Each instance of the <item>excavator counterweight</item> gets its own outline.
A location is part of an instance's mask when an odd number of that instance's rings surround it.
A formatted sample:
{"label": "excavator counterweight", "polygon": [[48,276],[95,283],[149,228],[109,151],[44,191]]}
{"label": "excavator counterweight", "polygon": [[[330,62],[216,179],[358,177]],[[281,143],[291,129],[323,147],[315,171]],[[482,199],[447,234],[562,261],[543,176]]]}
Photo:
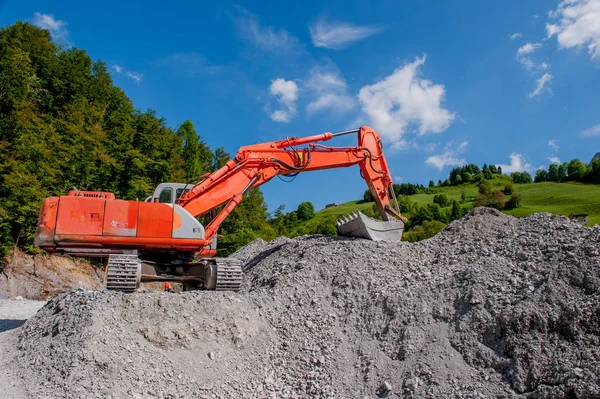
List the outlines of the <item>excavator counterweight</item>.
{"label": "excavator counterweight", "polygon": [[[242,200],[245,192],[262,185],[279,175],[292,176],[302,172],[358,165],[370,191],[382,219],[378,221],[360,213],[341,219],[337,224],[339,234],[375,240],[400,241],[405,219],[400,215],[380,137],[372,128],[364,126],[359,129],[336,133],[326,133],[300,138],[293,137],[278,141],[241,147],[235,157],[218,170],[205,176],[195,184],[161,183],[146,201],[118,200],[112,193],[72,190],[65,196],[47,198],[41,208],[35,240],[37,246],[47,252],[56,252],[87,257],[108,257],[107,288],[131,293],[143,281],[176,281],[191,289],[236,290],[241,282],[241,264],[235,260],[215,258],[218,227]],[[354,147],[328,147],[319,143],[346,134],[358,134],[358,145]]]}

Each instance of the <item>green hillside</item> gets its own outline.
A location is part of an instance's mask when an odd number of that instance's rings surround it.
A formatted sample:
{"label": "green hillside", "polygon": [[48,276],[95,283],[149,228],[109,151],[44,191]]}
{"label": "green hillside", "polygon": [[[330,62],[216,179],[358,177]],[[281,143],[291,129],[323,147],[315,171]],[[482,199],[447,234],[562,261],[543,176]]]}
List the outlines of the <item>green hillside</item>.
{"label": "green hillside", "polygon": [[[517,189],[523,197],[520,207],[503,212],[516,216],[526,216],[538,212],[548,212],[568,216],[569,214],[588,213],[590,225],[600,224],[600,185],[576,183],[558,183],[546,182],[544,183],[516,184]],[[464,192],[467,202],[462,205],[472,207],[474,198],[479,192],[476,184],[468,184],[458,186],[437,188],[430,194],[416,194],[407,197],[416,203],[423,204],[433,203],[434,194],[444,194],[451,200],[460,201]],[[364,203],[360,201],[351,201],[332,208],[324,209],[316,212],[315,217],[306,224],[317,225],[327,220],[334,220],[358,209],[363,212],[372,212],[373,203]],[[497,178],[491,181],[493,189],[501,188],[507,181],[503,179]]]}

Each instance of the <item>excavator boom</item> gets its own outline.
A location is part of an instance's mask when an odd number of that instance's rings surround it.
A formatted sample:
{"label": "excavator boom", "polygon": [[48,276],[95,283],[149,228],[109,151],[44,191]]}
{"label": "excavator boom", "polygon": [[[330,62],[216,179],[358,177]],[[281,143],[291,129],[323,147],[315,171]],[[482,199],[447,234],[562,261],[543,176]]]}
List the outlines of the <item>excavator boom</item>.
{"label": "excavator boom", "polygon": [[[358,129],[335,134],[329,133],[302,138],[291,138],[284,140],[241,147],[234,158],[219,170],[207,176],[178,199],[177,203],[197,218],[225,204],[216,217],[206,228],[206,239],[212,239],[216,233],[220,224],[242,199],[243,193],[268,182],[277,175],[292,175],[303,172],[352,166],[358,164],[362,176],[366,181],[383,221],[402,220],[393,191],[392,181],[384,155],[380,136],[372,129],[365,126]],[[317,143],[321,141],[327,141],[337,136],[358,133],[358,145],[354,147],[328,147]],[[309,144],[303,148],[295,148],[304,144]],[[400,240],[401,232],[394,240]],[[368,237],[364,233],[361,237]]]}

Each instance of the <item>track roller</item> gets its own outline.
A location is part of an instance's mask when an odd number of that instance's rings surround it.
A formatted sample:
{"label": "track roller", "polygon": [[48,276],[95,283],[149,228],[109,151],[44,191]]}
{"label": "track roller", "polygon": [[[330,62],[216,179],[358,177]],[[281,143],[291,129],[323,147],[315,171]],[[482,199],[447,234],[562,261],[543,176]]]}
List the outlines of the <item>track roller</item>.
{"label": "track roller", "polygon": [[236,259],[230,258],[214,258],[209,260],[209,263],[206,269],[205,284],[205,288],[209,290],[224,291],[239,291],[242,280],[242,262]]}
{"label": "track roller", "polygon": [[139,286],[141,275],[141,262],[136,254],[111,254],[109,257],[106,275],[106,289],[109,290],[131,293],[135,291]]}

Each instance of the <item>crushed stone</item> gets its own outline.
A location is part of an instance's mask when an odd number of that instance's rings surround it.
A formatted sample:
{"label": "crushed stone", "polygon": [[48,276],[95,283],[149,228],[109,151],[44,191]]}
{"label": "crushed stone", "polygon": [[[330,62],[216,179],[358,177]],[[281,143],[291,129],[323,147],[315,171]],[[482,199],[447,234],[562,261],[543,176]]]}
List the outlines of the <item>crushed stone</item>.
{"label": "crushed stone", "polygon": [[256,240],[233,254],[245,263],[245,279],[240,293],[205,292],[125,294],[77,290],[56,297],[23,326],[18,342],[23,381],[33,397],[246,398],[600,398],[600,225],[590,229],[556,215],[542,213],[518,219],[488,208],[477,208],[461,220],[452,223],[438,235],[418,243],[384,243],[338,237],[308,236],[291,239],[281,238],[271,242]]}

